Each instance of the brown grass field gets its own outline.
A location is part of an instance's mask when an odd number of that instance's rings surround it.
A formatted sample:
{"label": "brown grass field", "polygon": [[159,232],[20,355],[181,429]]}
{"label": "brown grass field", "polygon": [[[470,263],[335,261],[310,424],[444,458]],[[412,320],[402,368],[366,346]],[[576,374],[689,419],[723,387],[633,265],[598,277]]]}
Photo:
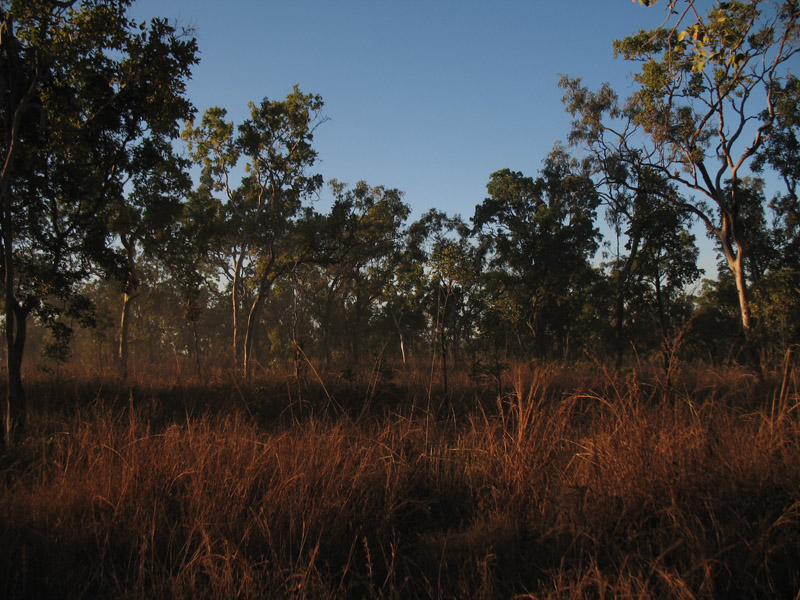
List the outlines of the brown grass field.
{"label": "brown grass field", "polygon": [[397,370],[390,380],[368,369],[352,381],[335,376],[277,374],[246,383],[208,372],[204,385],[165,372],[121,383],[110,377],[68,374],[29,376],[30,420],[26,438],[0,458],[0,597],[5,598],[614,598],[800,598],[800,373],[780,368],[759,378],[744,369],[682,367],[668,385],[658,371],[643,368],[617,373],[592,364],[571,367],[513,366],[499,386],[451,373],[448,396],[429,381],[429,370]]}

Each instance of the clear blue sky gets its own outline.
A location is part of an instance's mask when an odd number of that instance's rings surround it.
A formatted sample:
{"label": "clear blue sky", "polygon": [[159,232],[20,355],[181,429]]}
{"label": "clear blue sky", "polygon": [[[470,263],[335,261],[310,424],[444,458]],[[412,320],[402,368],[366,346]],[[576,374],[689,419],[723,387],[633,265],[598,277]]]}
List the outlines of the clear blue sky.
{"label": "clear blue sky", "polygon": [[[469,218],[484,197],[490,173],[505,167],[534,176],[554,143],[566,138],[570,117],[564,112],[557,82],[560,73],[581,77],[592,89],[607,81],[624,97],[630,91],[630,73],[637,66],[613,57],[612,40],[659,25],[666,17],[663,2],[649,9],[629,0],[522,1],[430,0],[271,0],[137,0],[131,15],[139,20],[160,16],[194,28],[201,54],[187,93],[199,111],[215,105],[226,108],[236,124],[247,116],[247,102],[283,98],[296,83],[304,93],[320,94],[325,102],[324,113],[330,120],[319,128],[314,141],[321,160],[317,170],[326,178],[353,183],[360,181],[402,189],[416,216],[433,207]],[[712,256],[703,265],[713,264]]]}

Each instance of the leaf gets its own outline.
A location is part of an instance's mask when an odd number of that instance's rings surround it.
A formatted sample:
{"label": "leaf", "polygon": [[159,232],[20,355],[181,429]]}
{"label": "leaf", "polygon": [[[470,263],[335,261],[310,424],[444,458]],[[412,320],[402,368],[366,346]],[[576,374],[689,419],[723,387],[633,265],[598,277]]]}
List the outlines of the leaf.
{"label": "leaf", "polygon": [[678,42],[683,42],[686,38],[688,34],[686,30],[682,31],[678,34],[677,39]]}

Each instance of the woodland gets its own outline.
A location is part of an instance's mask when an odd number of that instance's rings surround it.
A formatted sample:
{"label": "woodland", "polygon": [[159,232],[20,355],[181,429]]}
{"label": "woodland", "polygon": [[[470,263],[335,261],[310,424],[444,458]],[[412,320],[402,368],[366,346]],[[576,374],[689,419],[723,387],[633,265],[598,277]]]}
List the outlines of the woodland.
{"label": "woodland", "polygon": [[[639,0],[665,16],[661,27],[615,40],[613,53],[633,66],[633,93],[625,99],[607,85],[590,90],[576,73],[558,81],[571,125],[535,172],[487,172],[486,197],[467,218],[431,209],[415,219],[402,191],[373,182],[322,181],[313,137],[326,120],[323,98],[295,86],[281,99],[254,99],[243,122],[229,122],[225,107],[195,108],[185,91],[200,52],[192,31],[160,18],[138,24],[127,15],[133,0],[0,0],[0,235],[4,356],[0,458],[0,595],[7,598],[343,598],[799,598],[800,592],[800,233],[800,79],[800,2]],[[698,266],[698,230],[715,242],[719,271],[705,274]],[[314,201],[324,189],[334,200],[324,211]]]}

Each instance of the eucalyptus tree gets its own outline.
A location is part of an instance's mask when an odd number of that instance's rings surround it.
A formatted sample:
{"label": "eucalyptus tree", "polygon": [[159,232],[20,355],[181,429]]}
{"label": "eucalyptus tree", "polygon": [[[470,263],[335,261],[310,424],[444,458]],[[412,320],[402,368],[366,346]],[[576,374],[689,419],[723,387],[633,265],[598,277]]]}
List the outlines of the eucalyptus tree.
{"label": "eucalyptus tree", "polygon": [[655,317],[656,327],[652,327],[653,318],[639,324],[638,330],[659,331],[657,338],[664,358],[666,370],[670,365],[670,361],[677,350],[676,338],[688,321],[691,304],[687,291],[690,285],[699,279],[702,273],[697,264],[699,252],[694,236],[686,227],[685,216],[668,203],[657,202],[643,208],[648,212],[649,226],[648,237],[637,256],[633,272],[637,281],[641,283],[638,294],[632,294],[630,302],[644,304]]}
{"label": "eucalyptus tree", "polygon": [[169,237],[163,247],[163,252],[158,253],[158,259],[165,267],[172,285],[176,288],[183,318],[191,329],[192,336],[191,351],[194,357],[198,377],[202,382],[201,347],[198,326],[201,316],[218,293],[217,274],[213,262],[213,251],[216,241],[221,238],[224,230],[224,223],[220,214],[221,206],[206,189],[193,190],[188,194]]}
{"label": "eucalyptus tree", "polygon": [[800,180],[800,88],[800,79],[790,73],[784,84],[776,87],[775,118],[770,135],[757,155],[754,166],[757,172],[771,170],[778,174],[783,184],[783,189],[778,191],[770,202],[773,216],[771,226],[775,255],[769,271],[755,292],[755,311],[782,349],[786,349],[792,344],[800,343],[800,324],[795,316],[800,313],[800,202],[798,191]]}
{"label": "eucalyptus tree", "polygon": [[741,180],[774,133],[782,92],[792,81],[791,66],[798,54],[800,6],[795,0],[774,3],[757,0],[718,2],[704,15],[692,0],[682,3],[668,2],[669,17],[662,27],[641,32],[614,42],[614,54],[641,63],[641,70],[634,75],[635,90],[627,105],[634,122],[646,136],[642,149],[651,166],[671,181],[701,196],[679,200],[679,207],[695,215],[718,240],[736,286],[742,327],[747,341],[753,336],[745,264],[749,249],[746,241],[747,231],[742,219],[746,194],[742,193]]}
{"label": "eucalyptus tree", "polygon": [[425,275],[431,289],[431,311],[434,331],[432,364],[435,363],[436,349],[438,345],[445,395],[448,391],[448,355],[451,351],[454,363],[457,363],[463,338],[477,316],[477,307],[472,303],[482,285],[482,274],[485,256],[473,242],[471,229],[458,216],[450,217],[434,208],[420,219],[428,241]]}
{"label": "eucalyptus tree", "polygon": [[424,217],[406,226],[401,232],[392,256],[391,271],[380,293],[379,302],[389,331],[394,333],[402,361],[405,366],[413,350],[415,340],[426,330],[426,319],[424,301],[426,293],[425,270],[427,255],[425,244]]}
{"label": "eucalyptus tree", "polygon": [[172,142],[179,136],[181,123],[194,114],[194,108],[185,96],[185,83],[189,76],[189,66],[195,62],[195,44],[175,39],[174,30],[163,21],[154,21],[148,36],[137,36],[127,51],[138,59],[136,68],[148,73],[148,85],[139,89],[132,100],[140,112],[129,116],[124,125],[125,135],[119,138],[110,167],[127,176],[121,183],[130,190],[120,194],[112,206],[111,231],[117,235],[124,252],[126,265],[119,333],[118,361],[121,375],[127,374],[129,313],[140,281],[138,263],[141,250],[154,255],[162,254],[174,237],[185,196],[191,188],[191,180],[187,172],[190,162],[176,155]]}
{"label": "eucalyptus tree", "polygon": [[472,220],[476,231],[489,252],[489,267],[494,269],[497,279],[502,282],[504,301],[513,317],[513,327],[524,326],[532,338],[536,353],[545,358],[554,339],[560,338],[563,350],[568,353],[570,321],[581,308],[582,292],[592,275],[590,260],[597,250],[599,233],[594,224],[599,198],[592,180],[569,158],[561,147],[556,147],[546,160],[540,176],[535,179],[506,169],[493,173],[487,186],[488,196],[476,209]]}
{"label": "eucalyptus tree", "polygon": [[77,292],[82,282],[98,272],[125,279],[126,263],[113,245],[112,219],[123,202],[125,182],[134,178],[145,179],[154,162],[147,155],[172,134],[174,126],[170,119],[191,109],[183,97],[184,83],[196,54],[195,40],[156,18],[149,25],[133,23],[126,16],[129,0],[83,1],[13,0],[0,2],[0,112],[3,164],[0,176],[0,205],[2,212],[2,272],[5,290],[5,317],[8,369],[8,391],[4,406],[5,438],[24,420],[25,398],[21,376],[27,320],[32,314],[53,325],[63,314],[91,321],[90,304]]}
{"label": "eucalyptus tree", "polygon": [[330,332],[337,306],[344,326],[342,333],[347,332],[353,360],[358,363],[365,334],[368,316],[397,267],[401,241],[405,223],[410,213],[410,207],[402,201],[402,192],[396,189],[369,185],[362,180],[352,187],[333,179],[330,184],[334,197],[334,202],[323,228],[324,250],[318,262],[326,283],[319,313],[323,328],[322,349],[327,367],[330,357]]}
{"label": "eucalyptus tree", "polygon": [[[226,121],[226,110],[216,107],[206,110],[199,123],[188,122],[182,134],[188,146],[190,156],[201,168],[200,191],[217,197],[225,229],[218,254],[222,274],[230,281],[233,335],[232,346],[235,363],[240,364],[245,378],[250,374],[253,343],[262,306],[275,280],[290,271],[297,260],[284,252],[285,245],[292,235],[304,200],[320,188],[322,176],[307,173],[316,161],[317,153],[311,145],[316,127],[325,120],[321,117],[322,100],[319,96],[303,93],[296,87],[281,101],[263,100],[260,104],[250,103],[250,116],[235,130],[232,122]],[[232,180],[242,159],[244,159],[244,174],[237,186]]]}
{"label": "eucalyptus tree", "polygon": [[[635,271],[640,270],[657,256],[672,256],[670,252],[660,253],[658,248],[675,241],[690,224],[691,214],[679,207],[682,201],[674,185],[648,164],[648,158],[637,146],[637,127],[632,113],[620,104],[617,94],[605,83],[596,93],[583,86],[580,79],[562,76],[558,85],[564,90],[563,100],[566,110],[574,117],[569,134],[570,145],[584,153],[584,161],[604,206],[606,219],[616,235],[616,247],[611,265],[611,277],[615,287],[614,312],[617,367],[621,366],[624,348],[627,344],[625,337],[626,304],[631,297],[630,288],[643,275]],[[639,261],[640,251],[646,256]],[[657,277],[652,281],[659,282],[661,278]]]}

